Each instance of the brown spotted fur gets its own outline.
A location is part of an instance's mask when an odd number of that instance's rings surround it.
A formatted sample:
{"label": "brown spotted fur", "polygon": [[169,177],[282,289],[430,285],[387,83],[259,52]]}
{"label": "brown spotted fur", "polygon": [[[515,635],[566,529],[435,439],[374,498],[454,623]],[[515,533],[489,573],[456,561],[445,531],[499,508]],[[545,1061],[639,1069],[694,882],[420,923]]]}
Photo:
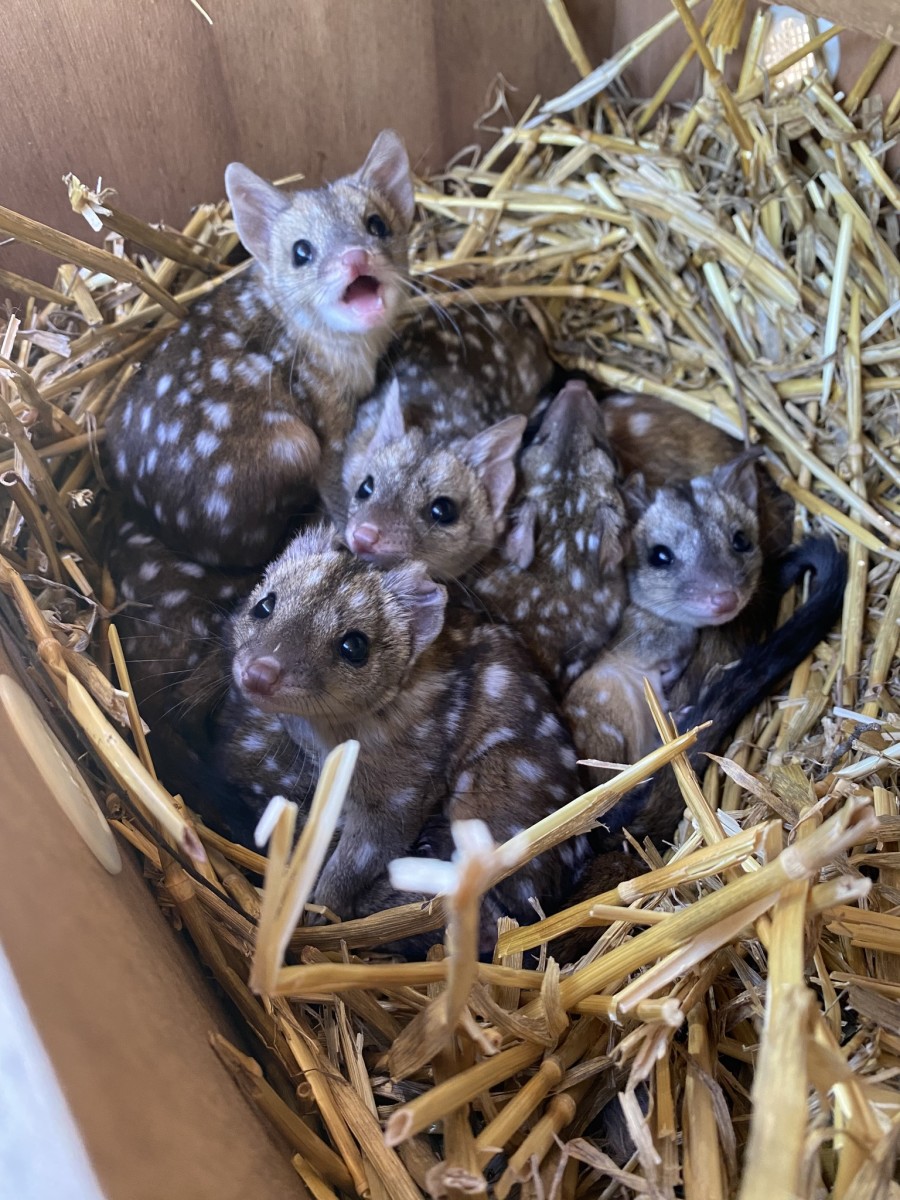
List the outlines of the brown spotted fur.
{"label": "brown spotted fur", "polygon": [[[195,305],[186,321],[166,338],[123,393],[107,422],[107,442],[113,475],[129,497],[151,514],[163,539],[174,548],[213,565],[250,566],[263,563],[314,498],[317,475],[338,457],[355,417],[356,405],[375,385],[376,366],[401,307],[407,269],[407,236],[414,209],[408,159],[397,134],[382,132],[360,171],[320,189],[283,194],[239,164],[229,166],[226,181],[239,233],[256,260],[255,267]],[[312,248],[310,261],[295,266],[294,249],[303,240]],[[384,223],[388,236],[376,236],[366,228],[374,214]],[[350,290],[371,282],[374,300]]]}
{"label": "brown spotted fur", "polygon": [[[430,818],[482,818],[500,842],[556,809],[575,793],[575,754],[544,682],[535,672],[514,634],[506,628],[476,625],[471,614],[446,609],[446,591],[416,562],[384,572],[333,546],[333,533],[325,529],[301,534],[272,566],[233,621],[233,676],[247,706],[277,715],[303,751],[322,756],[343,740],[356,739],[361,748],[337,846],[317,884],[315,898],[344,917],[363,915],[383,901],[388,862],[413,850]],[[493,890],[486,914],[488,924],[503,911],[527,921],[533,914],[529,897],[553,897],[584,852],[580,840],[541,856]],[[343,639],[361,633],[368,639],[368,659],[355,666],[340,656]],[[271,613],[260,616],[260,601]]]}

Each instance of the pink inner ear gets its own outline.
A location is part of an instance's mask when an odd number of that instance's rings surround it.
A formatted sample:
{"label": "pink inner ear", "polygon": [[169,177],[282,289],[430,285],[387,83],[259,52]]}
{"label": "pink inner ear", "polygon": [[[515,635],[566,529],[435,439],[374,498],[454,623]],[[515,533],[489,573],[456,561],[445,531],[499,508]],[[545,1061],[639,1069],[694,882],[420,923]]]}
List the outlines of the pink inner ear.
{"label": "pink inner ear", "polygon": [[250,253],[261,262],[266,263],[270,257],[269,251],[274,223],[278,216],[290,206],[290,199],[241,163],[230,163],[226,169],[225,176],[226,191],[232,206],[232,213],[241,241]]}
{"label": "pink inner ear", "polygon": [[418,656],[438,635],[443,628],[447,596],[446,588],[431,579],[424,564],[420,562],[409,562],[386,573],[384,577],[385,586],[393,593],[409,615],[414,657]]}
{"label": "pink inner ear", "polygon": [[379,447],[401,439],[405,433],[405,423],[400,401],[399,386],[396,379],[392,379],[385,391],[382,408],[375,431],[369,445],[369,450],[373,451]]}
{"label": "pink inner ear", "polygon": [[358,176],[365,184],[385,197],[408,229],[413,219],[415,202],[411,172],[407,152],[400,137],[393,130],[384,130],[377,137]]}
{"label": "pink inner ear", "polygon": [[530,502],[523,505],[513,518],[503,549],[505,558],[520,569],[525,570],[530,566],[534,558],[535,550],[534,540],[536,513],[534,506]]}

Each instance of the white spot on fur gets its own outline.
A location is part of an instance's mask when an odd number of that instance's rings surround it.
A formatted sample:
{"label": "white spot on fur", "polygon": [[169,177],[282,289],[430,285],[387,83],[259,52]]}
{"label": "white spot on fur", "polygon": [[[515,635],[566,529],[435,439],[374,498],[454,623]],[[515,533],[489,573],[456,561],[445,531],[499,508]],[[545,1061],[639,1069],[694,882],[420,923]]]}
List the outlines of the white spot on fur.
{"label": "white spot on fur", "polygon": [[227,429],[231,422],[231,412],[229,404],[222,402],[205,401],[202,406],[205,414],[208,419],[217,430]]}
{"label": "white spot on fur", "polygon": [[158,399],[162,399],[169,391],[173,381],[172,374],[166,373],[159,378],[156,388],[156,395]]}
{"label": "white spot on fur", "polygon": [[151,417],[151,411],[149,407],[144,407],[141,414],[140,423],[140,427],[141,431],[146,433],[149,428]]}
{"label": "white spot on fur", "polygon": [[635,436],[642,436],[650,431],[652,424],[652,419],[650,415],[646,413],[637,413],[628,418],[628,425],[630,433]]}
{"label": "white spot on fur", "polygon": [[269,410],[263,414],[263,423],[271,425],[289,422],[295,418],[289,413],[282,410]]}
{"label": "white spot on fur", "polygon": [[207,497],[205,506],[207,514],[211,519],[223,519],[229,515],[231,507],[229,498],[219,491],[214,491]]}
{"label": "white spot on fur", "polygon": [[570,583],[573,589],[578,590],[582,588],[584,582],[584,578],[583,574],[579,568],[576,567],[571,570],[569,577]]}
{"label": "white spot on fur", "polygon": [[490,664],[483,673],[483,684],[486,694],[494,699],[500,699],[504,694],[510,683],[510,674],[508,669],[499,664]]}
{"label": "white spot on fur", "polygon": [[162,607],[173,608],[180,606],[190,597],[190,592],[186,589],[174,589],[161,594],[159,598],[159,602]]}
{"label": "white spot on fur", "polygon": [[508,727],[498,727],[490,732],[483,740],[477,749],[476,753],[481,754],[485,753],[494,746],[509,741],[514,740],[517,736],[514,730]]}
{"label": "white spot on fur", "polygon": [[457,778],[455,790],[457,794],[465,794],[470,792],[472,787],[473,779],[471,772],[467,771],[463,771]]}
{"label": "white spot on fur", "polygon": [[524,779],[529,782],[536,783],[541,781],[544,777],[544,770],[540,765],[528,759],[522,758],[518,758],[514,760],[514,767],[517,773]]}
{"label": "white spot on fur", "polygon": [[142,564],[139,570],[139,578],[144,581],[151,581],[159,574],[160,568],[160,563],[155,561],[149,561]]}
{"label": "white spot on fur", "polygon": [[197,452],[205,457],[212,455],[218,448],[220,444],[220,440],[217,435],[209,431],[202,431],[196,437],[194,442]]}
{"label": "white spot on fur", "polygon": [[222,341],[224,345],[231,349],[239,349],[242,343],[242,338],[237,332],[229,330],[222,333]]}
{"label": "white spot on fur", "polygon": [[215,476],[217,484],[221,486],[227,485],[232,480],[234,473],[233,466],[229,463],[223,463],[217,468]]}
{"label": "white spot on fur", "polygon": [[154,447],[148,451],[144,461],[144,468],[145,472],[152,472],[156,467],[158,459],[158,449]]}
{"label": "white spot on fur", "polygon": [[206,573],[204,569],[200,564],[188,561],[183,561],[176,564],[176,569],[179,573],[194,578],[202,578]]}
{"label": "white spot on fur", "polygon": [[209,370],[210,377],[215,381],[222,384],[227,383],[229,378],[229,365],[227,359],[217,358],[210,363]]}

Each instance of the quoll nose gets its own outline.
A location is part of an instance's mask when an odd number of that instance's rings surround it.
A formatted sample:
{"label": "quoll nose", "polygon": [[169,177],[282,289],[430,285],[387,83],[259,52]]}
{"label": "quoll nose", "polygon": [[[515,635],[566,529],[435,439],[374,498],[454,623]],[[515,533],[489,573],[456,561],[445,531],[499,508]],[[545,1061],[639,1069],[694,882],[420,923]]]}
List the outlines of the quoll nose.
{"label": "quoll nose", "polygon": [[363,523],[350,530],[349,537],[351,552],[358,554],[371,552],[376,548],[381,536],[381,530],[373,524]]}
{"label": "quoll nose", "polygon": [[242,684],[247,692],[262,696],[270,696],[276,689],[281,677],[281,665],[274,657],[263,657],[252,660],[243,667],[241,675]]}
{"label": "quoll nose", "polygon": [[369,273],[371,268],[370,263],[370,256],[367,250],[361,249],[346,250],[341,256],[341,263],[353,277],[355,277]]}
{"label": "quoll nose", "polygon": [[708,598],[708,604],[711,611],[714,615],[726,615],[736,610],[738,606],[739,600],[737,593],[732,590],[725,590],[711,593]]}

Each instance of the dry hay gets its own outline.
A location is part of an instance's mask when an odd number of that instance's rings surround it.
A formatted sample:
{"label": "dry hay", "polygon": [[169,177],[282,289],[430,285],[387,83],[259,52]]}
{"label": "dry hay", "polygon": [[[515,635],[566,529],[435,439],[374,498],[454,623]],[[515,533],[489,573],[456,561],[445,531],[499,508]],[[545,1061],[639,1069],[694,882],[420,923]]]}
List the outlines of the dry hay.
{"label": "dry hay", "polygon": [[[500,849],[470,839],[431,914],[414,905],[343,925],[294,928],[352,763],[353,746],[335,753],[295,853],[291,806],[275,812],[268,860],[205,831],[154,778],[114,629],[115,595],[90,547],[104,418],[135,366],[189,303],[240,270],[220,266],[236,242],[224,205],[199,207],[183,233],[151,228],[70,180],[72,204],[107,235],[105,252],[0,209],[0,230],[65,259],[52,290],[0,272],[0,281],[27,296],[22,318],[9,317],[0,346],[4,505],[0,566],[4,642],[13,655],[37,665],[31,688],[73,748],[94,747],[89,773],[119,832],[141,855],[162,903],[175,909],[210,971],[248,1023],[253,1059],[216,1036],[213,1045],[240,1086],[278,1128],[296,1155],[299,1194],[410,1197],[479,1194],[484,1168],[504,1149],[493,1193],[570,1197],[893,1197],[900,1055],[900,827],[894,762],[900,754],[895,658],[900,617],[897,362],[900,357],[900,194],[881,166],[885,144],[900,131],[900,96],[884,109],[865,94],[888,50],[879,46],[861,83],[840,103],[823,80],[783,94],[753,66],[767,17],[758,16],[736,90],[728,91],[719,72],[724,52],[709,49],[680,0],[676,3],[705,69],[704,97],[687,113],[664,112],[664,96],[695,50],[688,51],[649,106],[625,97],[618,76],[652,33],[592,74],[558,0],[546,2],[585,80],[574,92],[506,129],[487,153],[421,186],[414,266],[431,299],[446,308],[518,298],[531,311],[560,362],[589,371],[601,384],[653,394],[764,445],[776,478],[798,501],[797,535],[822,522],[849,545],[851,569],[842,627],[796,670],[784,696],[750,717],[701,790],[682,756],[692,733],[669,742],[645,761]],[[523,858],[602,813],[624,789],[674,759],[688,811],[673,849],[642,847],[649,872],[531,928],[503,930],[494,965],[477,962],[472,931],[479,894]],[[380,943],[447,918],[453,954],[411,964],[365,961]],[[542,953],[537,969],[523,969],[523,951],[578,925],[597,927],[595,950],[563,972]],[[590,1133],[598,1111],[610,1101],[635,1149],[616,1163]],[[123,257],[123,236],[152,253],[152,261]]]}

